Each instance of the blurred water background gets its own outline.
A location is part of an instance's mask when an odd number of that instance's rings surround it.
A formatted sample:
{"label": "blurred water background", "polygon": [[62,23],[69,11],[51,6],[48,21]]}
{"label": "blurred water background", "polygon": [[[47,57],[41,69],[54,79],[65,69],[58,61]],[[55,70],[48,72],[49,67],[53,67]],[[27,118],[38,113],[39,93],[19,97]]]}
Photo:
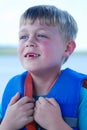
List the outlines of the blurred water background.
{"label": "blurred water background", "polygon": [[[6,85],[10,78],[14,77],[13,76],[23,72],[24,71],[25,71],[21,65],[17,55],[0,55],[0,76],[1,74],[0,79],[0,103],[1,101],[3,92]],[[63,69],[68,67],[73,69],[79,72],[87,74],[87,54],[78,55],[76,53],[74,56],[73,54],[63,66],[62,69],[63,67]]]}

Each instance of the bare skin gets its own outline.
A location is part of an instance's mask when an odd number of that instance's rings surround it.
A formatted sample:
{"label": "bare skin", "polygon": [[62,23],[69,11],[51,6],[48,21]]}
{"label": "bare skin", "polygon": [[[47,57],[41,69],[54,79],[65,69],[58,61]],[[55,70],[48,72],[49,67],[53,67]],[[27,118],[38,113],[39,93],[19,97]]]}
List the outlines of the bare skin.
{"label": "bare skin", "polygon": [[40,97],[36,103],[35,111],[34,116],[35,121],[40,125],[47,130],[72,130],[72,128],[71,128],[66,124],[62,118],[61,112],[60,108],[58,104],[55,100],[56,99],[50,98],[46,98],[46,99],[42,97]]}
{"label": "bare skin", "polygon": [[[10,102],[8,107],[4,118],[0,126],[0,130],[18,130],[25,126],[28,123],[32,122],[34,120],[40,125],[44,128],[48,130],[72,130],[72,128],[71,128],[63,121],[60,108],[57,102],[52,98],[46,98],[46,99],[42,97],[40,97],[36,103],[35,108],[34,105],[34,101],[33,99],[28,97],[24,97],[20,99],[18,98],[20,98],[20,94],[18,92],[12,99]],[[13,118],[14,117],[16,118]]]}
{"label": "bare skin", "polygon": [[[23,67],[31,74],[33,80],[34,90],[34,95],[43,95],[48,93],[49,91],[49,87],[53,85],[54,84],[52,84],[56,77],[60,75],[61,71],[61,67],[67,57],[69,57],[75,49],[75,43],[72,39],[66,43],[65,42],[60,33],[57,27],[58,26],[53,26],[41,25],[38,19],[32,24],[25,24],[20,27],[19,32],[19,43],[18,52],[19,58]],[[7,109],[6,114],[2,123],[0,127],[0,130],[17,130],[23,127],[28,123],[32,122],[34,120],[42,127],[47,130],[72,130],[64,121],[62,117],[60,108],[58,103],[52,97],[51,99],[45,98],[40,97],[37,101],[35,107],[34,104],[35,104],[33,99],[28,97],[24,97],[20,99],[20,94],[16,94],[12,99]]]}
{"label": "bare skin", "polygon": [[1,130],[17,130],[23,127],[28,123],[33,121],[33,116],[32,116],[34,112],[34,101],[33,99],[28,97],[24,97],[19,100],[20,96],[20,95],[18,92],[12,99],[10,102],[8,107],[4,118],[1,124],[0,129]]}

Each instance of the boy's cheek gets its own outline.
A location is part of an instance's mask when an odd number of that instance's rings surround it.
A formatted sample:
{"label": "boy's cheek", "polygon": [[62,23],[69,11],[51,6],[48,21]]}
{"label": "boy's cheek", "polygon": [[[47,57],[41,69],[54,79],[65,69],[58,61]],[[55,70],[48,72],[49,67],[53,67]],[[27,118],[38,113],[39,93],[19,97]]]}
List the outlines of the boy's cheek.
{"label": "boy's cheek", "polygon": [[21,53],[22,55],[24,48],[20,45],[19,45],[17,51],[19,57],[20,55]]}

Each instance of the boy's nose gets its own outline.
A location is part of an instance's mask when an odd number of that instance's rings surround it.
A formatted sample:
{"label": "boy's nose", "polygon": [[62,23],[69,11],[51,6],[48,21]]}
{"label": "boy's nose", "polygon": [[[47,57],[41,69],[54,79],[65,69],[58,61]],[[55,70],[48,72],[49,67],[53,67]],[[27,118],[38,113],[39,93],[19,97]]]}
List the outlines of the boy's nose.
{"label": "boy's nose", "polygon": [[37,46],[35,41],[33,39],[29,39],[26,43],[26,47],[36,47]]}

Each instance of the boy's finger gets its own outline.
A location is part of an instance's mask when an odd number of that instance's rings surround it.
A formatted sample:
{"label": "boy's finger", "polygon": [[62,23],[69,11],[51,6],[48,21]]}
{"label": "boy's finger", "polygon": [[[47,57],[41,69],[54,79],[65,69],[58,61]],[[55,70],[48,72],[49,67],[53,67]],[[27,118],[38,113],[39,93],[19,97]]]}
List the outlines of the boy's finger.
{"label": "boy's finger", "polygon": [[58,106],[58,104],[54,98],[46,98],[47,101],[51,104],[55,106]]}
{"label": "boy's finger", "polygon": [[12,97],[11,102],[10,100],[9,106],[12,105],[18,101],[20,97],[20,93],[16,93],[16,95]]}
{"label": "boy's finger", "polygon": [[40,96],[38,100],[40,104],[45,103],[47,102],[45,98],[41,97]]}

